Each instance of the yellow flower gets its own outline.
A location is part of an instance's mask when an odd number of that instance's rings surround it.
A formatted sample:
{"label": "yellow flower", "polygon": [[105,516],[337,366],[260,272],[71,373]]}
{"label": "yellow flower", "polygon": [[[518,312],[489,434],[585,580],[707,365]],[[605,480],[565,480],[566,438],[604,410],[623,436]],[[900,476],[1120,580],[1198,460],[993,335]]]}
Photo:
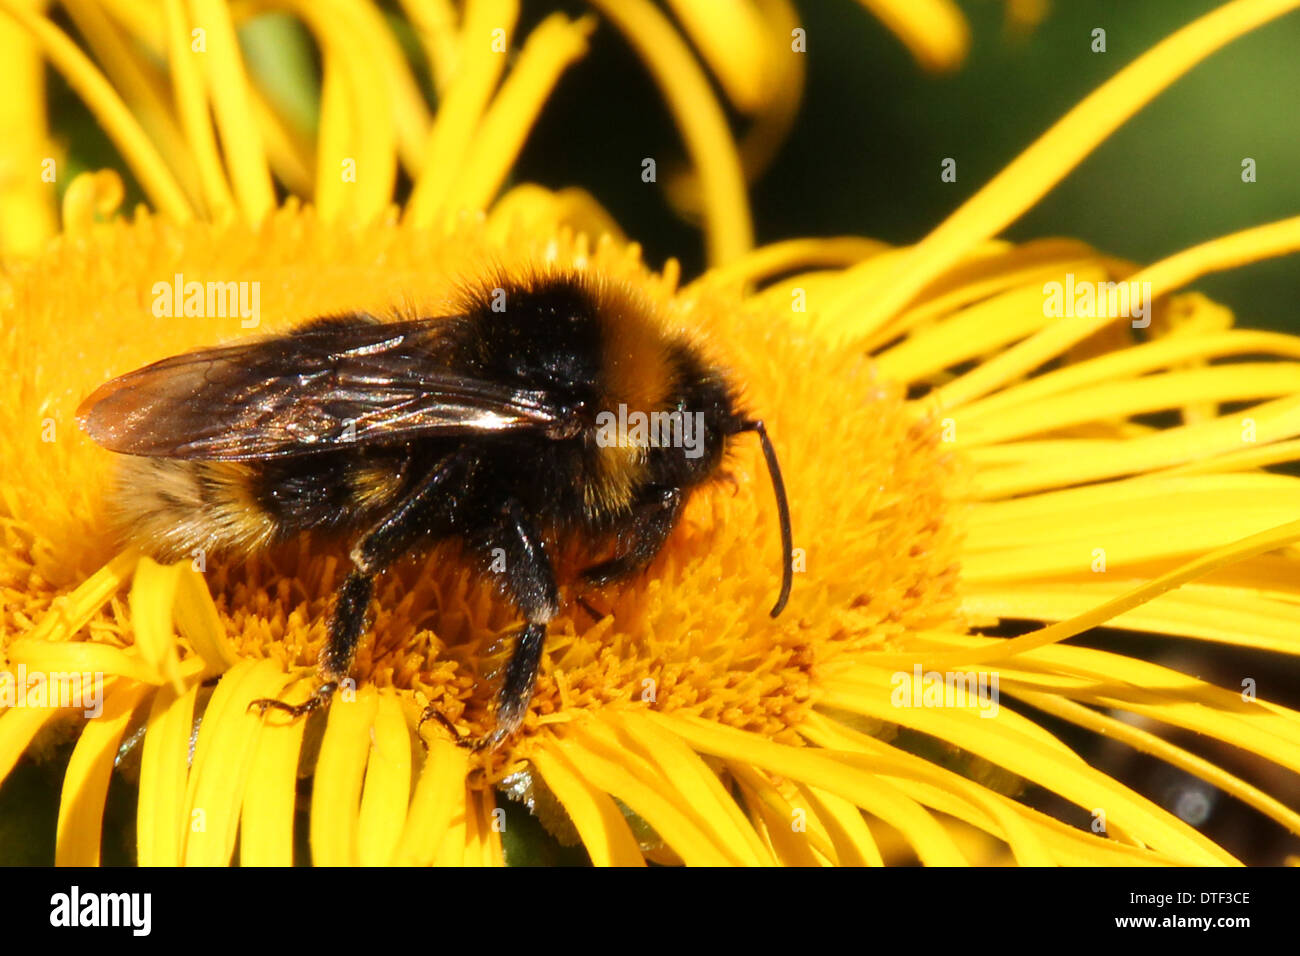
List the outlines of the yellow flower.
{"label": "yellow flower", "polygon": [[[525,132],[562,68],[583,52],[590,23],[549,17],[528,37],[509,71],[490,34],[514,29],[509,3],[469,2],[463,20],[416,21],[442,90],[431,117],[373,6],[358,2],[286,3],[316,34],[325,52],[321,128],[311,147],[299,143],[243,72],[229,8],[215,0],[165,1],[161,17],[139,17],[130,3],[68,3],[112,80],[22,0],[0,0],[108,128],[156,210],[113,219],[122,184],[110,171],[80,178],[67,189],[57,238],[17,242],[0,278],[1,361],[15,371],[0,388],[0,588],[5,669],[106,675],[102,714],[83,721],[77,707],[11,705],[0,716],[0,778],[28,751],[70,734],[76,742],[61,790],[57,862],[97,864],[105,795],[124,740],[138,753],[137,859],[141,864],[224,863],[292,863],[298,772],[309,772],[311,856],[315,863],[502,863],[497,789],[525,799],[557,836],[579,840],[596,864],[869,864],[913,854],[924,863],[982,862],[992,843],[1023,864],[1233,863],[1230,852],[1095,767],[1018,709],[1021,703],[1124,743],[1207,780],[1299,834],[1300,815],[1275,797],[1117,713],[1192,730],[1300,771],[1300,714],[1137,658],[1061,643],[1097,624],[1294,654],[1297,479],[1261,470],[1300,453],[1299,338],[1231,329],[1227,310],[1181,288],[1200,275],[1300,247],[1300,219],[1258,227],[1138,269],[1065,239],[1015,246],[992,239],[1122,121],[1203,57],[1300,1],[1238,0],[1179,31],[1094,93],[920,244],[900,250],[862,239],[794,240],[751,251],[740,156],[700,68],[667,20],[647,2],[593,3],[634,39],[677,116],[695,168],[714,269],[683,286],[675,263],[653,274],[590,195],[521,184],[498,196]],[[492,758],[469,754],[429,727],[427,753],[414,734],[426,702],[470,733],[481,729],[494,646],[514,625],[507,608],[445,548],[386,575],[356,670],[359,690],[313,721],[260,720],[246,711],[254,698],[302,693],[345,556],[304,541],[247,561],[164,567],[118,547],[105,520],[111,458],[74,429],[76,404],[110,374],[240,333],[239,316],[190,323],[153,318],[153,287],[175,276],[261,283],[262,333],[338,310],[436,310],[458,278],[542,261],[586,269],[630,283],[671,320],[702,332],[744,385],[782,450],[801,571],[786,615],[769,619],[777,531],[758,450],[742,447],[729,466],[734,482],[699,492],[649,576],[601,594],[611,613],[598,621],[572,603],[554,624],[525,730]],[[1044,316],[1046,282],[1150,282],[1150,337],[1135,342],[1126,319]],[[1021,794],[1036,783],[1080,809],[1085,829],[1035,810]],[[928,680],[929,672],[995,678],[1012,703]],[[1012,640],[980,633],[1005,619],[1048,625]],[[415,182],[404,209],[390,207],[399,162]],[[312,195],[276,204],[272,177]],[[1157,429],[1141,416],[1172,409],[1181,423]],[[30,82],[31,50],[7,33]]]}

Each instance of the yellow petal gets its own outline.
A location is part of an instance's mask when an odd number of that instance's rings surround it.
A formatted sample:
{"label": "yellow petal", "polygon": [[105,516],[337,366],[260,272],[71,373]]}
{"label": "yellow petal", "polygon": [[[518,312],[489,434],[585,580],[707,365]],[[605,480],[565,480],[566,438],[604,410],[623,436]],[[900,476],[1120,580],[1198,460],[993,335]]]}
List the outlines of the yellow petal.
{"label": "yellow petal", "polygon": [[700,52],[734,105],[746,113],[759,109],[765,94],[765,75],[768,71],[767,57],[769,46],[766,42],[764,24],[758,11],[748,0],[668,0],[668,5]]}
{"label": "yellow petal", "polygon": [[158,69],[128,43],[102,9],[88,0],[66,0],[62,5],[113,85],[123,96],[127,105],[157,146],[192,204],[201,200],[195,163],[187,142],[173,116],[166,86]]}
{"label": "yellow petal", "polygon": [[53,66],[63,74],[72,88],[84,101],[119,150],[154,206],[178,222],[184,222],[192,218],[192,209],[183,191],[157,151],[111,85],[93,64],[62,31],[45,18],[36,16],[14,0],[0,0],[0,11],[14,19],[36,39]]}
{"label": "yellow petal", "polygon": [[156,692],[146,728],[141,762],[137,819],[137,865],[142,866],[180,866],[186,830],[189,826],[187,796],[188,764],[194,713],[199,687],[197,683],[179,696],[171,686],[163,686]]}
{"label": "yellow petal", "polygon": [[962,708],[894,707],[887,691],[879,694],[864,692],[860,685],[826,687],[823,699],[827,705],[898,723],[945,740],[1036,782],[1089,811],[1104,810],[1110,826],[1141,833],[1150,844],[1166,852],[1182,855],[1188,862],[1209,865],[1235,862],[1233,858],[1211,841],[1154,804],[1091,767],[1072,754],[1067,756],[1012,728],[1007,715],[1014,713],[1003,703],[992,719],[985,719],[980,712]]}
{"label": "yellow petal", "polygon": [[595,866],[644,866],[645,862],[636,839],[627,824],[626,819],[615,803],[605,792],[590,785],[581,771],[573,766],[565,755],[563,748],[552,742],[534,752],[531,759],[536,770],[565,809]]}
{"label": "yellow petal", "polygon": [[433,863],[456,815],[464,815],[466,751],[445,740],[435,739],[430,742],[426,761],[421,771],[394,861],[394,865],[428,866]]}
{"label": "yellow petal", "polygon": [[[295,819],[299,760],[307,721],[265,720],[258,735],[246,783],[240,817],[240,863],[244,866],[267,866],[288,867],[294,865]],[[298,700],[310,691],[311,679],[289,684],[282,692],[284,699]]]}
{"label": "yellow petal", "polygon": [[87,672],[124,677],[143,684],[160,684],[164,679],[153,666],[144,661],[132,650],[123,650],[110,645],[90,642],[62,643],[21,639],[10,644],[7,654],[12,665],[24,664],[32,671],[55,672]]}
{"label": "yellow petal", "polygon": [[130,604],[135,645],[142,658],[180,693],[184,691],[175,634],[172,626],[173,610],[182,564],[175,564],[164,567],[145,556],[137,567],[130,595]]}
{"label": "yellow petal", "polygon": [[464,25],[458,45],[459,61],[454,77],[442,97],[431,127],[422,168],[416,180],[406,207],[406,216],[421,227],[430,225],[439,211],[455,205],[451,188],[470,150],[470,143],[505,66],[506,53],[493,50],[495,30],[507,45],[518,17],[518,0],[470,0],[465,9]]}
{"label": "yellow petal", "polygon": [[480,122],[472,145],[451,191],[458,204],[469,209],[488,208],[508,175],[537,117],[563,71],[587,52],[587,38],[596,25],[589,17],[572,23],[561,14],[553,14],[545,19],[531,34],[495,100]]}
{"label": "yellow petal", "polygon": [[389,688],[380,693],[371,735],[358,821],[359,863],[368,866],[387,865],[397,850],[411,795],[412,771],[412,739],[400,698]]}
{"label": "yellow petal", "polygon": [[114,764],[122,736],[132,718],[135,708],[152,688],[136,682],[115,682],[105,697],[102,715],[89,721],[79,737],[65,773],[60,799],[55,860],[56,866],[98,866],[100,861],[101,833],[105,801]]}
{"label": "yellow petal", "polygon": [[201,657],[211,672],[218,673],[234,665],[239,657],[229,639],[203,577],[191,567],[182,565],[174,603],[175,622],[180,635]]}
{"label": "yellow petal", "polygon": [[231,15],[226,5],[218,0],[187,0],[191,23],[206,33],[206,51],[201,61],[225,157],[229,167],[235,196],[244,215],[253,222],[261,221],[275,205],[273,188],[260,134],[250,103],[249,80],[243,64]]}
{"label": "yellow petal", "polygon": [[313,864],[329,866],[355,866],[359,861],[358,835],[359,825],[359,804],[371,740],[371,731],[378,704],[378,696],[374,686],[367,685],[357,690],[354,702],[340,694],[329,709],[328,720],[317,763],[312,792],[311,821],[311,843]]}
{"label": "yellow petal", "polygon": [[590,0],[593,4],[624,36],[648,68],[661,91],[683,137],[688,152],[700,176],[706,203],[704,210],[710,264],[726,264],[749,250],[753,240],[744,177],[737,151],[723,113],[709,87],[706,77],[669,21],[647,0]]}
{"label": "yellow petal", "polygon": [[902,41],[919,63],[932,70],[947,70],[959,65],[964,58],[970,43],[969,28],[960,10],[952,0],[858,0],[875,15]]}
{"label": "yellow petal", "polygon": [[780,745],[757,735],[744,733],[711,722],[668,714],[652,713],[651,717],[679,735],[696,750],[731,760],[743,760],[774,773],[835,793],[883,819],[902,832],[926,865],[962,865],[965,861],[951,837],[929,814],[894,787],[860,770],[837,761],[833,755]]}
{"label": "yellow petal", "polygon": [[1300,5],[1300,0],[1237,0],[1214,10],[1181,29],[1132,62],[1077,105],[914,248],[900,272],[892,276],[888,287],[875,289],[875,299],[862,298],[865,325],[898,311],[928,282],[960,258],[975,243],[998,233],[1045,194],[1115,129],[1196,64],[1236,38]]}
{"label": "yellow petal", "polygon": [[[185,846],[185,864],[205,866],[227,865],[231,861],[239,826],[241,805],[264,719],[248,709],[254,699],[277,696],[289,679],[273,661],[242,662],[222,676],[204,712],[187,787],[187,798],[190,823]],[[267,721],[278,719],[272,714],[268,714]]]}
{"label": "yellow petal", "polygon": [[172,80],[172,93],[188,149],[193,158],[205,205],[214,221],[223,222],[234,212],[234,200],[211,124],[207,92],[197,58],[206,55],[193,51],[191,27],[182,0],[164,0],[163,11],[168,66]]}
{"label": "yellow petal", "polygon": [[559,740],[558,745],[572,764],[581,767],[585,776],[592,784],[620,800],[652,826],[662,839],[689,865],[723,866],[736,864],[734,857],[730,856],[685,812],[670,799],[662,786],[656,787],[649,785],[607,755],[609,748],[597,739],[576,734]]}
{"label": "yellow petal", "polygon": [[688,804],[723,841],[728,841],[736,851],[747,850],[747,865],[771,865],[772,861],[733,798],[726,792],[715,773],[676,737],[634,712],[610,713],[611,722],[628,736],[636,752],[653,761],[674,784]]}
{"label": "yellow petal", "polygon": [[[48,136],[44,79],[44,65],[39,49],[28,32],[6,18],[0,17],[0,63],[5,64],[8,93],[0,102],[0,142],[5,143],[6,159],[12,171],[0,178],[0,250],[13,254],[27,255],[37,252],[56,231],[54,187],[37,174],[43,163],[57,158]],[[28,2],[34,9],[40,4]],[[17,170],[29,171],[20,175]]]}

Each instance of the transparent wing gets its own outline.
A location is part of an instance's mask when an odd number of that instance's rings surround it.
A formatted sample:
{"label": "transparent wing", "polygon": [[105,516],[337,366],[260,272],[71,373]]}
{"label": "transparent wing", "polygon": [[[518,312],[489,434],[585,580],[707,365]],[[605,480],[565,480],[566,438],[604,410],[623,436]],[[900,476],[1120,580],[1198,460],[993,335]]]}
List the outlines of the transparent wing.
{"label": "transparent wing", "polygon": [[453,435],[534,428],[556,437],[573,433],[572,414],[546,392],[522,390],[460,374],[447,367],[446,318],[384,323],[362,315],[319,321],[286,335],[182,354],[152,364],[107,382],[81,403],[77,420],[96,442],[113,451],[133,455],[195,459],[247,460],[298,455],[337,449],[343,444],[390,442],[428,433]]}

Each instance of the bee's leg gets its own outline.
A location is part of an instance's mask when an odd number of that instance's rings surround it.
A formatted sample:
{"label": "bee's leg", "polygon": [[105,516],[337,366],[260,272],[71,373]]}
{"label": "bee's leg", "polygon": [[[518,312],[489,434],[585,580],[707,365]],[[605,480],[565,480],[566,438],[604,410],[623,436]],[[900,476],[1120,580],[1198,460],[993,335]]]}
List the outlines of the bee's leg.
{"label": "bee's leg", "polygon": [[588,568],[582,572],[582,578],[586,584],[598,587],[626,577],[647,567],[659,552],[675,526],[684,502],[684,495],[679,488],[666,487],[649,489],[636,503],[627,534],[631,543],[617,556]]}
{"label": "bee's leg", "polygon": [[318,683],[311,696],[301,703],[291,704],[274,698],[263,698],[252,701],[248,708],[257,708],[260,715],[270,708],[285,712],[296,718],[306,715],[327,705],[343,680],[348,677],[360,636],[364,629],[366,613],[372,592],[375,574],[355,569],[348,575],[338,593],[329,625],[329,635],[318,660]]}
{"label": "bee's leg", "polygon": [[[526,624],[517,636],[494,703],[494,728],[482,737],[466,743],[474,750],[494,751],[516,731],[527,712],[533,693],[548,623],[558,613],[558,596],[553,567],[540,537],[515,500],[511,500],[503,507],[500,519],[488,535],[475,543],[485,556],[498,547],[505,555],[504,587],[506,591],[524,618]],[[422,721],[436,715],[427,710]]]}
{"label": "bee's leg", "polygon": [[353,546],[350,557],[354,567],[339,590],[329,624],[328,639],[318,658],[318,683],[314,693],[299,705],[269,698],[256,699],[249,705],[262,713],[271,707],[298,718],[326,706],[339,687],[350,675],[359,642],[364,630],[375,578],[416,542],[428,536],[437,523],[439,499],[447,492],[443,487],[449,477],[463,473],[464,457],[458,454],[445,459],[411,490]]}

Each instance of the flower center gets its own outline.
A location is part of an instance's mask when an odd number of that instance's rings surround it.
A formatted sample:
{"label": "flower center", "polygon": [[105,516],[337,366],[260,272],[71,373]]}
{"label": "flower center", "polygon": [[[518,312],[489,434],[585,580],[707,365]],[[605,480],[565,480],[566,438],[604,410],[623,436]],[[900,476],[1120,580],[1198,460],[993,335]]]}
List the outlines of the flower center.
{"label": "flower center", "polygon": [[[737,436],[716,480],[694,492],[675,532],[648,572],[576,599],[573,573],[583,557],[572,543],[558,542],[563,608],[552,624],[533,710],[545,722],[622,701],[695,714],[772,736],[783,736],[817,700],[817,680],[846,651],[897,645],[914,632],[951,626],[956,615],[956,540],[950,506],[959,472],[935,422],[919,419],[896,387],[879,383],[867,358],[834,356],[770,307],[709,286],[681,292],[640,264],[634,252],[604,242],[594,252],[570,236],[519,236],[496,245],[476,226],[448,236],[391,224],[362,228],[326,226],[304,211],[286,207],[260,227],[175,226],[147,218],[100,228],[85,242],[61,244],[9,281],[13,291],[0,310],[10,367],[27,371],[4,387],[30,390],[0,401],[0,472],[6,476],[4,580],[7,634],[19,634],[120,546],[106,518],[113,458],[77,431],[71,412],[104,379],[166,356],[250,333],[240,316],[158,314],[155,291],[181,275],[196,282],[258,282],[261,333],[274,333],[311,317],[363,309],[379,315],[435,313],[457,298],[457,283],[490,267],[508,271],[548,258],[594,270],[631,286],[672,323],[689,330],[741,388],[749,412],[764,419],[782,462],[794,525],[795,583],[790,605],[775,621],[768,614],[781,580],[777,515],[762,457],[753,436]],[[470,568],[453,541],[405,560],[381,577],[355,670],[358,681],[410,689],[476,734],[484,730],[495,670],[502,664],[518,619],[508,603]],[[206,579],[238,653],[310,668],[322,644],[332,596],[348,567],[343,545],[302,539],[249,558],[205,557]],[[90,637],[128,643],[127,625],[106,604],[90,622]],[[39,406],[55,422],[56,440],[43,443],[27,410]]]}

